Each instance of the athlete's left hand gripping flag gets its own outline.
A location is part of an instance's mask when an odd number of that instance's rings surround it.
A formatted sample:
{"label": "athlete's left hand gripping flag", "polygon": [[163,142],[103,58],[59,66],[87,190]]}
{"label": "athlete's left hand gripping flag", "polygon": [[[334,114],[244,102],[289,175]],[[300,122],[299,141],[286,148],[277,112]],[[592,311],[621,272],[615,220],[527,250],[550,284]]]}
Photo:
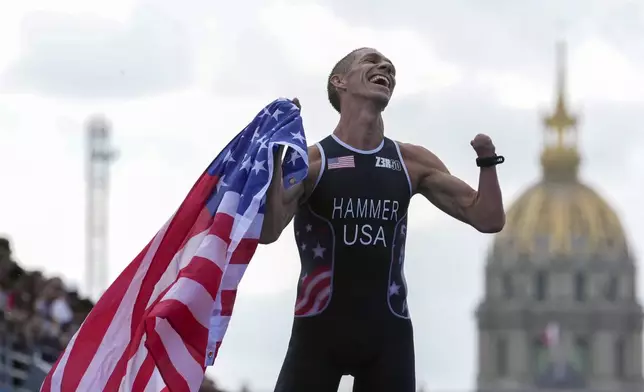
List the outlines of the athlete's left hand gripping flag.
{"label": "athlete's left hand gripping flag", "polygon": [[281,145],[288,147],[283,166],[284,185],[289,186],[301,182],[307,176],[308,162],[306,143],[300,111],[289,99],[278,99],[262,109],[252,122],[231,141],[199,178],[179,208],[149,243],[104,293],[47,376],[40,391],[86,392],[105,391],[154,391],[191,392],[198,391],[204,376],[205,368],[213,364],[226,331],[233,308],[238,285],[257,247],[263,219],[264,201],[273,171],[273,156]]}

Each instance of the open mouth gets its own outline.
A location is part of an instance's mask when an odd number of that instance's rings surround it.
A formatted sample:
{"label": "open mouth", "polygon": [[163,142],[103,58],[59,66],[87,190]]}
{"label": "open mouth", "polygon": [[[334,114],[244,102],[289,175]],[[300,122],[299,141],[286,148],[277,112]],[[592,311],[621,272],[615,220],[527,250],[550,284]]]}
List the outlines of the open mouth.
{"label": "open mouth", "polygon": [[381,75],[373,75],[373,76],[369,78],[369,82],[388,88],[390,88],[390,83],[389,79]]}

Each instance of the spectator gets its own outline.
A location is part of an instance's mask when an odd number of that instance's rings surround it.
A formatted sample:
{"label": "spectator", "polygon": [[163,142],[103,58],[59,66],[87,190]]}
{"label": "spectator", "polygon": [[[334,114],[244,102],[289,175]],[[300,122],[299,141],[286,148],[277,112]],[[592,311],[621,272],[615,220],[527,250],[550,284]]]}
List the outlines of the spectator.
{"label": "spectator", "polygon": [[38,312],[49,321],[58,326],[61,327],[69,323],[73,320],[73,313],[68,301],[68,294],[64,289],[62,281],[58,278],[50,279],[45,285],[41,295],[36,302],[35,306]]}
{"label": "spectator", "polygon": [[0,262],[7,261],[10,259],[11,255],[11,248],[8,239],[4,238],[0,238]]}

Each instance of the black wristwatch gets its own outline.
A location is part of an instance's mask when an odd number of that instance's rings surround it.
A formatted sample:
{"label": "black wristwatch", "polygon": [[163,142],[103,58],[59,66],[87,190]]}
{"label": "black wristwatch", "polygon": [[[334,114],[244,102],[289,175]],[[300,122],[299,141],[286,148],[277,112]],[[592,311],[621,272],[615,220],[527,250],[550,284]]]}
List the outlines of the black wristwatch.
{"label": "black wristwatch", "polygon": [[496,156],[489,157],[479,158],[476,159],[476,163],[478,167],[488,167],[495,166],[504,162],[505,158],[504,157],[500,155],[496,155]]}

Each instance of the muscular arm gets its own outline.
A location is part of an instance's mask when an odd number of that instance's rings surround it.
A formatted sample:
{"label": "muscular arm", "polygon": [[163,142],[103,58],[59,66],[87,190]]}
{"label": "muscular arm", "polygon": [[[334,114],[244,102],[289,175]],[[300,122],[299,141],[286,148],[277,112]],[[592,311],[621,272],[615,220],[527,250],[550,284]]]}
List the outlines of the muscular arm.
{"label": "muscular arm", "polygon": [[501,231],[505,223],[505,216],[500,188],[495,167],[481,168],[479,179],[478,192],[463,181],[452,175],[442,161],[435,155],[423,147],[401,143],[401,151],[409,170],[415,192],[421,194],[437,207],[451,216],[470,225],[482,233],[495,233]]}
{"label": "muscular arm", "polygon": [[282,169],[281,165],[282,161],[283,147],[281,147],[275,155],[273,165],[274,170],[272,179],[267,192],[266,206],[264,220],[261,233],[259,240],[260,244],[269,244],[277,241],[285,227],[289,224],[295,214],[300,203],[305,200],[312,186],[312,179],[316,178],[319,171],[320,163],[320,155],[319,150],[315,147],[308,147],[309,163],[309,169],[307,177],[304,181],[289,188],[288,190],[284,188],[282,176]]}

